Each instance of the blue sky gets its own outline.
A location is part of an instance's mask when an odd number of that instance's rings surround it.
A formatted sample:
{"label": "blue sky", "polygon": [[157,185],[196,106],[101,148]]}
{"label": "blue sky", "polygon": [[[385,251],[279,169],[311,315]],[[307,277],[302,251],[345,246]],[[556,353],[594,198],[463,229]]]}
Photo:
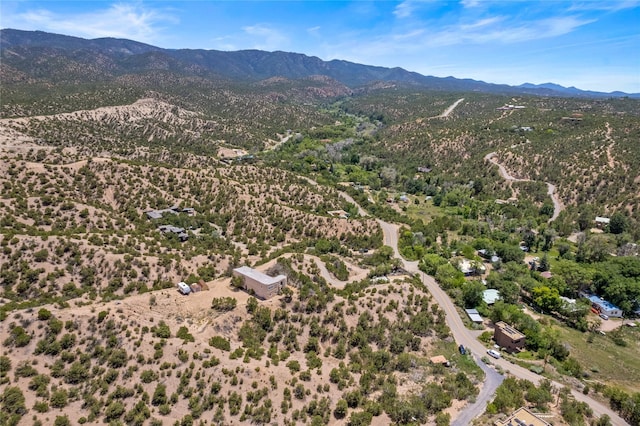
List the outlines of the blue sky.
{"label": "blue sky", "polygon": [[46,31],[88,38],[113,37],[127,38],[167,48],[196,48],[226,50],[252,49],[291,51],[319,57],[324,60],[341,59],[370,65],[397,66],[426,75],[472,78],[489,82],[512,84],[551,82],[590,90],[640,92],[640,1],[564,1],[558,0],[528,1],[486,0],[436,1],[176,1],[166,0],[126,2],[84,1],[17,1],[3,0],[0,4],[0,27]]}

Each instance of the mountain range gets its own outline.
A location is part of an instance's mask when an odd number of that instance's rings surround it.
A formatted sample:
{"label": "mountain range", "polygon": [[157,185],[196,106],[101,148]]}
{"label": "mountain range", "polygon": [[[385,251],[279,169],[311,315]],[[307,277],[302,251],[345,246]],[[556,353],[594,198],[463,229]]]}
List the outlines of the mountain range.
{"label": "mountain range", "polygon": [[295,80],[318,76],[324,76],[353,89],[380,82],[390,82],[429,90],[510,94],[529,94],[541,96],[602,97],[628,97],[640,98],[640,94],[628,94],[621,92],[606,93],[580,90],[574,87],[567,88],[551,83],[537,85],[528,83],[518,86],[494,84],[468,79],[426,76],[397,67],[391,68],[359,64],[341,60],[326,61],[299,53],[269,52],[257,50],[225,51],[194,49],[165,49],[131,40],[110,38],[87,39],[38,31],[26,31],[3,28],[0,32],[0,77],[4,83],[101,81],[125,75],[160,71],[209,79],[220,79],[238,82],[254,82],[277,77]]}

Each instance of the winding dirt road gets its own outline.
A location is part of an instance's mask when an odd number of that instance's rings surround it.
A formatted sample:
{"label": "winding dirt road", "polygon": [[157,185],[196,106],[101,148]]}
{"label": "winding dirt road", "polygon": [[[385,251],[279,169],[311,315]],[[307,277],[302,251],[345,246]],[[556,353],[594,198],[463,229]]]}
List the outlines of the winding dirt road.
{"label": "winding dirt road", "polygon": [[[498,166],[500,174],[505,180],[515,182],[530,182],[530,179],[523,179],[517,178],[511,175],[503,165],[499,163],[496,158],[498,153],[494,152],[491,152],[484,157],[485,161],[488,161]],[[547,193],[550,197],[553,203],[554,209],[552,217],[548,221],[549,223],[555,220],[559,215],[561,211],[565,208],[563,204],[557,195],[555,185],[548,182],[544,182],[547,186]]]}

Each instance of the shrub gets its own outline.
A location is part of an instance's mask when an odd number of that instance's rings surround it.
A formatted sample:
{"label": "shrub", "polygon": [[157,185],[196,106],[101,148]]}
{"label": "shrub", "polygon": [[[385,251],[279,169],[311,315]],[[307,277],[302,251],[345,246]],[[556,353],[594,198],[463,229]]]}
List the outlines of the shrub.
{"label": "shrub", "polygon": [[195,340],[192,334],[189,333],[187,327],[183,326],[182,325],[176,334],[176,338],[177,337],[181,339],[185,342],[194,342]]}
{"label": "shrub", "polygon": [[232,297],[223,297],[219,298],[213,298],[212,303],[212,309],[223,312],[232,310],[236,307],[237,303],[236,299]]}
{"label": "shrub", "polygon": [[288,362],[287,362],[286,366],[289,368],[291,373],[293,374],[299,371],[300,371],[300,363],[296,360],[292,360]]}
{"label": "shrub", "polygon": [[49,320],[51,318],[52,314],[50,311],[44,308],[41,308],[38,312],[38,320],[45,321]]}
{"label": "shrub", "polygon": [[146,370],[141,373],[140,377],[142,382],[146,384],[150,383],[158,379],[158,375],[155,371],[151,370]]}
{"label": "shrub", "polygon": [[160,322],[155,328],[153,331],[155,336],[161,338],[170,338],[171,336],[171,332],[169,327],[164,321],[160,321]]}
{"label": "shrub", "polygon": [[230,351],[231,345],[230,346],[230,341],[220,336],[215,336],[209,339],[209,345],[218,349],[226,351]]}

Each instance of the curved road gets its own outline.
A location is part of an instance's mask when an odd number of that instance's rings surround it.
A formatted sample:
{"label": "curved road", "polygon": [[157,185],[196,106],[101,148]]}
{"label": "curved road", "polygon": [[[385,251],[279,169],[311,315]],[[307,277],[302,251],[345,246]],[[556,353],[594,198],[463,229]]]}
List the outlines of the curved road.
{"label": "curved road", "polygon": [[[409,272],[418,275],[427,287],[440,308],[445,314],[447,323],[457,343],[461,344],[470,349],[473,354],[484,355],[487,349],[477,338],[477,332],[469,330],[465,327],[453,303],[447,294],[440,288],[435,279],[419,270],[417,261],[406,261],[399,255],[398,246],[398,225],[388,223],[381,220],[377,220],[383,230],[385,244],[393,248],[396,257],[401,259],[403,267]],[[618,414],[603,404],[579,392],[572,390],[573,395],[577,401],[584,402],[589,405],[595,415],[600,416],[607,414],[614,425],[623,425],[628,424]],[[511,363],[504,359],[491,359],[492,363],[499,366],[506,372],[521,379],[525,379],[537,384],[545,378],[527,369]],[[486,403],[493,394],[498,385],[490,382],[488,388],[495,386],[491,392],[485,391],[484,404],[480,400],[483,393],[478,398],[476,403],[467,407],[459,414],[459,418],[472,418],[483,413]],[[562,384],[552,381],[553,385],[558,388],[563,388]],[[453,424],[460,425],[464,424],[457,421]]]}
{"label": "curved road", "polygon": [[[496,152],[491,152],[484,157],[485,161],[488,161],[498,166],[500,174],[505,180],[517,182],[530,182],[530,179],[522,179],[516,178],[510,174],[502,164],[498,163],[496,159],[497,155]],[[548,221],[549,223],[555,220],[558,216],[563,209],[564,211],[564,206],[560,200],[556,193],[556,186],[548,182],[544,182],[548,187],[547,194],[551,197],[554,207],[554,212],[552,216]]]}
{"label": "curved road", "polygon": [[485,381],[474,403],[466,406],[458,414],[458,415],[451,424],[451,426],[468,426],[474,418],[485,411],[487,405],[495,394],[496,390],[504,380],[506,378],[494,369],[490,367],[475,355],[471,355],[476,363],[485,372]]}

